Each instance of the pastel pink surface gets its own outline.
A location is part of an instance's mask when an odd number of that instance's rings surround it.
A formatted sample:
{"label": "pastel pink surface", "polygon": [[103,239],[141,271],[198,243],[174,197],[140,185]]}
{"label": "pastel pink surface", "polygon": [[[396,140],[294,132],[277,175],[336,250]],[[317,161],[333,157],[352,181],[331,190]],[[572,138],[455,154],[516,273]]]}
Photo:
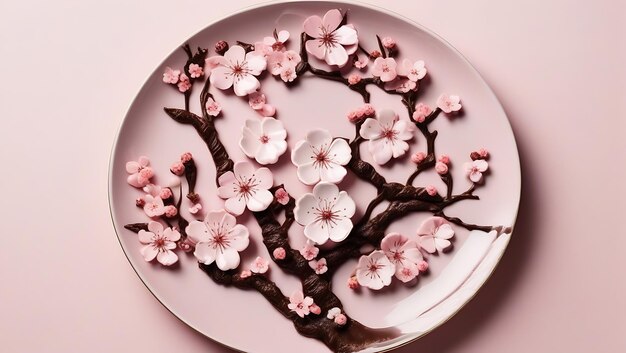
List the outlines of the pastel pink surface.
{"label": "pastel pink surface", "polygon": [[[4,174],[6,203],[2,206],[7,234],[0,258],[2,280],[0,334],[4,349],[11,352],[66,351],[230,352],[190,330],[160,306],[137,279],[112,236],[105,189],[110,145],[131,98],[165,55],[183,39],[215,19],[254,1],[232,1],[216,4],[183,1],[174,8],[170,2],[153,2],[149,5],[124,2],[2,3],[8,20],[0,23],[7,52],[6,67],[41,67],[41,53],[46,53],[46,67],[64,68],[72,72],[70,81],[41,80],[36,91],[20,69],[8,73],[1,97],[5,127],[0,132],[6,150],[13,152],[0,155],[8,169]],[[606,2],[568,6],[568,1],[511,3],[478,2],[451,4],[426,0],[419,5],[397,2],[384,4],[391,10],[402,13],[435,30],[459,49],[476,65],[503,102],[515,129],[522,156],[525,185],[518,227],[501,265],[477,297],[450,322],[399,352],[428,351],[453,352],[554,352],[622,351],[626,348],[623,298],[626,288],[616,269],[624,268],[622,252],[626,241],[617,231],[624,207],[613,207],[616,192],[623,194],[624,161],[615,152],[626,148],[618,137],[626,111],[623,101],[626,56],[618,20],[625,11],[623,4]],[[581,161],[593,160],[616,171],[605,177],[594,168],[581,168]],[[55,207],[46,214],[32,214],[33,199]],[[583,203],[574,189],[578,186],[591,191]],[[584,187],[592,181],[602,179],[602,187]],[[88,89],[76,89],[77,82],[88,83]],[[69,230],[67,216],[78,219]],[[64,10],[71,5],[72,15]]]}

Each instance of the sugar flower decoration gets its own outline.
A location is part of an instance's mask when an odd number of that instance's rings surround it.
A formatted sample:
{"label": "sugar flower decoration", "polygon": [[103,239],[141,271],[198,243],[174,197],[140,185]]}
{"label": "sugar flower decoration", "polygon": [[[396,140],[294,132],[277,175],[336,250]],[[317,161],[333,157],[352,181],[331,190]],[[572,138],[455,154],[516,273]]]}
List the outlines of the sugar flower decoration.
{"label": "sugar flower decoration", "polygon": [[374,62],[372,70],[372,75],[380,78],[384,82],[389,82],[395,79],[397,75],[397,71],[396,70],[397,66],[397,62],[392,58],[386,58],[378,57]]}
{"label": "sugar flower decoration", "polygon": [[219,115],[222,109],[220,104],[215,101],[214,99],[209,97],[206,102],[205,107],[207,114],[211,116],[215,116]]}
{"label": "sugar flower decoration", "polygon": [[204,73],[203,69],[200,65],[193,63],[189,65],[188,70],[191,78],[198,78],[204,75]]}
{"label": "sugar flower decoration", "polygon": [[419,265],[423,260],[422,254],[418,248],[416,242],[398,233],[390,233],[385,236],[381,242],[381,249],[387,257],[395,266],[395,276],[404,283],[408,282],[415,278],[419,273]]}
{"label": "sugar flower decoration", "polygon": [[306,50],[318,59],[323,60],[329,65],[336,65],[342,68],[348,61],[349,55],[355,53],[358,47],[358,36],[356,30],[350,25],[346,25],[340,26],[343,18],[339,10],[335,9],[328,11],[322,19],[317,15],[309,17],[304,21],[303,28],[307,35],[314,39],[306,41]]}
{"label": "sugar flower decoration", "polygon": [[332,320],[334,320],[340,313],[341,315],[341,309],[338,307],[334,307],[330,309],[329,309],[327,313],[327,319]]}
{"label": "sugar flower decoration", "polygon": [[263,41],[264,44],[270,47],[275,51],[280,51],[284,50],[285,44],[290,37],[290,33],[286,30],[282,30],[278,32],[274,31],[274,36],[269,36],[264,38]]}
{"label": "sugar flower decoration", "polygon": [[314,187],[312,193],[308,193],[299,198],[296,202],[294,213],[296,222],[304,226],[304,235],[310,240],[318,244],[325,244],[329,239],[335,242],[343,241],[349,234],[353,226],[351,219],[355,212],[355,203],[345,191],[340,192],[338,187],[334,184],[325,182],[321,182]]}
{"label": "sugar flower decoration", "polygon": [[173,84],[177,84],[179,79],[180,74],[180,70],[174,70],[167,66],[163,74],[163,81],[164,83]]}
{"label": "sugar flower decoration", "polygon": [[162,216],[165,212],[165,208],[163,200],[158,196],[154,196],[149,194],[144,196],[144,202],[143,209],[147,216],[152,218]]}
{"label": "sugar flower decoration", "polygon": [[136,161],[130,161],[126,163],[126,170],[129,175],[127,181],[130,185],[137,188],[141,188],[149,184],[151,178],[155,175],[151,167],[149,167],[150,163],[148,157],[142,156]]}
{"label": "sugar flower decoration", "polygon": [[297,173],[298,177],[304,184],[313,185],[320,181],[336,183],[340,182],[347,173],[344,166],[349,162],[352,156],[350,147],[346,141],[342,139],[333,139],[330,133],[325,130],[313,130],[308,133],[305,139],[298,142],[292,151],[291,156],[292,163],[297,166]]}
{"label": "sugar flower decoration", "polygon": [[262,274],[267,272],[269,268],[269,262],[265,259],[259,256],[252,262],[250,270],[251,272],[259,274]]}
{"label": "sugar flower decoration", "polygon": [[179,232],[168,227],[164,229],[162,224],[158,222],[152,221],[148,223],[148,231],[142,230],[138,231],[138,239],[144,246],[140,251],[146,261],[151,261],[156,258],[159,263],[166,266],[172,265],[178,261],[178,257],[172,250],[177,247],[176,243],[180,238],[181,236]]}
{"label": "sugar flower decoration", "polygon": [[196,244],[194,254],[198,261],[204,264],[209,265],[215,262],[219,269],[224,271],[236,268],[240,262],[240,258],[239,253],[248,247],[249,243],[249,234],[248,229],[244,226],[236,223],[235,217],[223,210],[208,212],[203,221],[193,221],[187,226],[185,230],[189,238]]}
{"label": "sugar flower decoration", "polygon": [[221,56],[217,56],[214,60],[218,63],[217,67],[213,68],[210,77],[210,81],[215,87],[224,90],[234,86],[234,91],[237,96],[244,96],[254,92],[260,87],[260,83],[256,77],[266,68],[266,61],[264,57],[253,52],[246,53],[243,47],[237,45],[232,47]]}
{"label": "sugar flower decoration", "polygon": [[258,163],[263,165],[276,163],[281,155],[285,153],[287,146],[286,140],[287,133],[283,126],[282,122],[272,117],[266,117],[261,120],[255,118],[246,120],[244,127],[242,129],[242,136],[239,142],[239,145],[243,152],[250,158],[254,158]]}
{"label": "sugar flower decoration", "polygon": [[419,236],[418,245],[427,252],[432,254],[438,251],[443,251],[450,247],[451,243],[450,239],[454,236],[454,231],[449,223],[444,218],[438,217],[430,217],[422,223],[417,232],[418,236]]}
{"label": "sugar flower decoration", "polygon": [[414,82],[416,82],[424,78],[427,72],[424,61],[420,60],[413,62],[407,59],[404,59],[401,64],[398,65],[397,70],[398,75],[405,77]]}
{"label": "sugar flower decoration", "polygon": [[327,262],[325,258],[321,258],[323,259],[309,261],[309,266],[314,270],[316,274],[320,275],[325,273],[328,271]]}
{"label": "sugar flower decoration", "polygon": [[249,94],[248,97],[248,102],[251,108],[255,110],[259,110],[263,108],[263,107],[266,103],[266,98],[265,94],[256,91],[254,92]]}
{"label": "sugar flower decoration", "polygon": [[289,201],[290,199],[289,195],[285,189],[284,188],[280,188],[275,191],[274,195],[276,199],[276,201],[282,205],[286,205]]}
{"label": "sugar flower decoration", "polygon": [[438,97],[436,104],[444,113],[449,113],[458,111],[463,107],[460,103],[460,97],[456,95],[451,95],[443,94]]}
{"label": "sugar flower decoration", "polygon": [[302,318],[310,313],[310,306],[312,306],[314,302],[311,297],[305,297],[301,291],[295,291],[289,298],[290,303],[288,304],[288,308],[293,311]]}
{"label": "sugar flower decoration", "polygon": [[177,86],[180,92],[183,93],[187,92],[192,86],[189,77],[183,73],[181,73],[179,79]]}
{"label": "sugar flower decoration", "polygon": [[378,115],[377,119],[367,118],[361,127],[359,134],[365,139],[369,140],[368,145],[368,150],[372,155],[375,162],[380,165],[387,163],[392,157],[396,158],[404,155],[409,148],[409,144],[404,141],[412,139],[414,129],[410,122],[406,120],[399,120],[398,115],[393,111],[388,109],[381,111]]}
{"label": "sugar flower decoration", "polygon": [[479,183],[482,180],[483,174],[488,168],[488,162],[482,159],[478,159],[471,162],[466,162],[464,166],[467,175],[470,180],[475,183]]}
{"label": "sugar flower decoration", "polygon": [[390,284],[395,271],[395,266],[387,257],[384,252],[380,250],[376,250],[369,254],[361,256],[358,262],[356,273],[357,280],[360,285],[374,290],[378,290]]}
{"label": "sugar flower decoration", "polygon": [[299,250],[300,254],[307,260],[312,260],[316,258],[319,252],[319,248],[315,247],[313,242],[309,241],[307,241],[304,247]]}
{"label": "sugar flower decoration", "polygon": [[393,80],[384,84],[384,89],[388,91],[395,91],[401,93],[406,93],[412,90],[417,90],[417,83],[407,78],[397,76],[394,80]]}
{"label": "sugar flower decoration", "polygon": [[425,121],[426,117],[430,115],[432,112],[432,108],[429,106],[423,103],[417,103],[415,106],[415,110],[413,114],[413,119],[419,123],[423,123]]}
{"label": "sugar flower decoration", "polygon": [[250,162],[244,161],[235,163],[234,167],[234,171],[229,171],[220,176],[218,180],[219,187],[217,193],[219,197],[226,200],[225,205],[225,209],[229,212],[235,215],[241,215],[246,207],[251,211],[255,212],[266,210],[273,200],[273,194],[267,190],[273,186],[273,176],[270,170],[266,168],[255,169]]}

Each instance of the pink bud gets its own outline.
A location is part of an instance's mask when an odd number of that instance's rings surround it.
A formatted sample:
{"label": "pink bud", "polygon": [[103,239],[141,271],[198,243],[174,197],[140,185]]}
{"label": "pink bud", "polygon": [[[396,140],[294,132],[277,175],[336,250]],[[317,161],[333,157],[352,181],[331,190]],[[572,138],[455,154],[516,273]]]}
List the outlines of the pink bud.
{"label": "pink bud", "polygon": [[363,112],[364,116],[371,117],[372,117],[376,114],[374,106],[368,103],[363,106]]}
{"label": "pink bud", "polygon": [[438,174],[443,175],[447,174],[448,172],[448,165],[442,162],[437,162],[435,166],[435,169]]}
{"label": "pink bud", "polygon": [[279,247],[273,250],[273,257],[278,260],[282,260],[285,259],[286,255],[286,252],[284,248],[283,247]]}
{"label": "pink bud", "polygon": [[178,213],[178,211],[176,207],[172,205],[167,205],[169,206],[165,206],[165,215],[167,218],[171,218],[175,217]]}
{"label": "pink bud", "polygon": [[321,308],[316,304],[311,304],[313,305],[309,306],[309,309],[312,314],[319,315],[321,312]]}
{"label": "pink bud", "polygon": [[418,265],[418,269],[420,272],[424,272],[429,268],[429,264],[425,261],[421,261]]}
{"label": "pink bud", "polygon": [[258,111],[262,116],[267,117],[272,117],[274,116],[276,112],[276,108],[272,105],[268,104],[264,104],[262,108],[259,110]]}
{"label": "pink bud", "polygon": [[347,283],[349,288],[353,290],[357,289],[360,286],[356,277],[354,276],[353,276],[349,278]]}
{"label": "pink bud", "polygon": [[434,196],[438,194],[438,192],[435,186],[431,185],[430,185],[426,187],[426,191],[430,196]]}
{"label": "pink bud", "polygon": [[169,199],[173,195],[171,189],[169,188],[162,188],[159,197],[163,200]]}
{"label": "pink bud", "polygon": [[178,247],[183,251],[187,253],[192,251],[193,249],[193,244],[192,244],[186,240],[181,240],[177,242]]}
{"label": "pink bud", "polygon": [[487,159],[489,156],[489,152],[484,148],[480,148],[482,149],[479,149],[478,153],[483,159]]}
{"label": "pink bud", "polygon": [[447,165],[451,164],[450,163],[450,160],[448,155],[444,154],[443,154],[439,157],[438,161]]}
{"label": "pink bud", "polygon": [[185,168],[182,162],[176,162],[171,165],[170,170],[172,173],[178,176],[182,176],[184,174]]}
{"label": "pink bud", "polygon": [[138,197],[136,200],[136,206],[139,207],[143,207],[145,205],[145,201],[143,197]]}
{"label": "pink bud", "polygon": [[355,124],[363,120],[363,116],[361,116],[357,115],[357,111],[351,111],[348,115],[347,117],[350,122]]}
{"label": "pink bud", "polygon": [[347,317],[343,314],[338,314],[334,319],[334,321],[337,325],[342,326],[346,324],[347,322]]}
{"label": "pink bud", "polygon": [[354,85],[358,84],[361,80],[362,78],[360,75],[356,74],[351,74],[348,78],[348,82],[350,85]]}
{"label": "pink bud", "polygon": [[223,40],[219,40],[215,45],[215,52],[221,55],[222,55],[228,50],[229,46],[227,42]]}
{"label": "pink bud", "polygon": [[182,154],[180,158],[182,163],[186,163],[192,160],[192,154],[190,152],[186,152]]}
{"label": "pink bud", "polygon": [[396,46],[396,42],[393,38],[389,37],[386,37],[381,40],[381,41],[383,45],[386,49],[391,49],[395,47]]}
{"label": "pink bud", "polygon": [[382,55],[380,51],[376,50],[375,50],[370,53],[370,57],[375,59],[376,58],[381,57],[381,55]]}
{"label": "pink bud", "polygon": [[411,155],[411,162],[418,165],[424,161],[426,157],[426,154],[423,152],[417,152]]}
{"label": "pink bud", "polygon": [[242,270],[240,274],[240,278],[246,278],[250,277],[252,273],[251,272],[250,270]]}

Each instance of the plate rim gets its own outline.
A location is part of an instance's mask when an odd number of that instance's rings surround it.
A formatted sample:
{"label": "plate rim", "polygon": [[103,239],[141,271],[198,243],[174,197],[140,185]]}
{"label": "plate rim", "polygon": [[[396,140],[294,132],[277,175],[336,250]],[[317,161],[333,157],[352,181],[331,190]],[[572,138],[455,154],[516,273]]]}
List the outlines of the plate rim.
{"label": "plate rim", "polygon": [[[240,8],[210,21],[200,29],[189,36],[181,45],[219,22],[240,14],[258,9],[281,4],[323,4],[334,3],[359,6],[385,14],[405,22],[431,36],[443,44],[463,61],[478,79],[497,104],[497,107],[505,118],[506,125],[513,138],[513,145],[517,163],[519,187],[516,191],[517,201],[510,232],[503,249],[496,260],[494,265],[475,292],[465,300],[454,312],[438,322],[428,330],[421,332],[414,337],[400,341],[388,347],[376,351],[382,353],[391,351],[411,344],[435,330],[457,315],[483,288],[486,282],[491,278],[498,267],[502,258],[509,247],[510,240],[513,235],[519,214],[523,184],[522,173],[522,168],[516,136],[510,120],[501,102],[491,87],[476,68],[459,50],[437,33],[414,20],[402,14],[378,5],[358,0],[272,0],[261,2]],[[239,352],[246,352],[221,341],[206,334],[201,330],[185,320],[156,295],[155,291],[144,279],[133,264],[126,250],[123,245],[113,213],[112,193],[113,163],[118,144],[121,131],[128,121],[130,112],[137,102],[139,92],[143,91],[156,69],[164,64],[166,59],[179,49],[180,45],[174,49],[155,67],[144,81],[134,97],[127,107],[124,117],[118,125],[109,156],[107,188],[107,196],[109,207],[109,213],[118,242],[131,268],[153,297],[171,314],[180,321],[204,337],[221,346]]]}

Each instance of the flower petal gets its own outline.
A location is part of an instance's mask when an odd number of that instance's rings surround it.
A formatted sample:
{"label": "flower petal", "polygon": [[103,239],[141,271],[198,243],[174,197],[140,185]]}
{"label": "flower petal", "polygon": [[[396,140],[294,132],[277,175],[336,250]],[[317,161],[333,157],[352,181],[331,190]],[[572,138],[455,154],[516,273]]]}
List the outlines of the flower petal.
{"label": "flower petal", "polygon": [[310,163],[314,160],[314,154],[309,144],[304,140],[300,140],[302,141],[297,142],[294,148],[291,153],[291,160],[294,165],[299,166]]}
{"label": "flower petal", "polygon": [[338,164],[334,163],[329,163],[319,169],[320,180],[324,182],[337,183],[341,182],[347,174],[347,170],[342,166]]}
{"label": "flower petal", "polygon": [[379,112],[378,120],[380,124],[383,129],[389,130],[393,129],[394,125],[398,120],[398,115],[393,110],[389,109],[384,109]]}
{"label": "flower petal", "polygon": [[453,237],[454,235],[454,231],[452,228],[450,224],[442,224],[437,230],[435,234],[435,237],[441,239],[449,239]]}
{"label": "flower petal", "polygon": [[256,76],[260,74],[264,70],[265,70],[267,66],[267,62],[265,58],[257,53],[253,52],[248,52],[245,57],[247,64],[247,68],[249,73]]}
{"label": "flower petal", "polygon": [[435,238],[435,245],[438,251],[443,251],[447,249],[447,248],[451,246],[451,242],[449,240],[445,239]]}
{"label": "flower petal", "polygon": [[234,173],[229,171],[220,176],[218,179],[218,182],[220,186],[217,191],[218,196],[223,199],[231,198],[237,195],[237,190],[235,186],[236,179]]}
{"label": "flower petal", "polygon": [[249,198],[247,202],[247,206],[250,211],[256,212],[265,210],[270,205],[274,198],[271,192],[267,190],[259,190]]}
{"label": "flower petal", "polygon": [[377,164],[382,165],[388,162],[392,158],[393,154],[393,150],[391,145],[387,139],[380,139],[376,140],[370,140],[368,144],[368,150],[372,155],[374,160]]}
{"label": "flower petal", "polygon": [[388,142],[391,146],[393,158],[397,158],[403,155],[408,151],[409,147],[408,143],[404,141],[400,140],[396,140],[392,143]]}
{"label": "flower petal", "polygon": [[244,124],[244,129],[248,129],[250,133],[258,139],[263,133],[262,121],[256,118],[250,118],[252,119],[247,119]]}
{"label": "flower petal", "polygon": [[353,227],[352,221],[348,218],[342,218],[330,227],[329,236],[330,240],[336,242],[340,242],[346,239]]}
{"label": "flower petal", "polygon": [[239,62],[240,63],[244,61],[246,55],[245,50],[242,46],[237,45],[233,45],[235,46],[231,46],[224,54],[224,57],[229,63],[234,64]]}
{"label": "flower petal", "polygon": [[310,240],[317,244],[321,245],[327,242],[329,238],[329,228],[325,226],[323,222],[313,222],[304,227],[304,235]]}
{"label": "flower petal", "polygon": [[328,154],[331,159],[337,164],[344,165],[348,164],[352,157],[351,150],[347,141],[341,138],[337,138],[331,143]]}
{"label": "flower petal", "polygon": [[318,38],[322,36],[322,30],[321,32],[322,24],[322,18],[316,15],[308,17],[304,22],[303,25],[303,30],[310,36],[314,38]]}
{"label": "flower petal", "polygon": [[322,182],[318,184],[313,188],[313,195],[318,199],[323,200],[327,200],[331,202],[335,201],[339,194],[339,190],[338,186],[332,183]]}
{"label": "flower petal", "polygon": [[199,262],[208,265],[214,262],[216,258],[217,254],[217,249],[212,247],[207,243],[202,242],[197,244],[195,248],[194,255]]}
{"label": "flower petal", "polygon": [[343,18],[341,12],[337,9],[332,9],[325,13],[323,20],[322,21],[322,25],[326,28],[328,32],[332,32],[336,30],[339,26],[342,21]]}
{"label": "flower petal", "polygon": [[234,174],[238,179],[248,180],[249,179],[255,174],[255,170],[253,164],[247,161],[241,161],[236,163],[235,163],[233,168]]}
{"label": "flower petal", "polygon": [[237,96],[245,96],[256,91],[260,87],[260,83],[257,78],[252,75],[248,74],[243,76],[234,82],[234,91]]}
{"label": "flower petal", "polygon": [[317,199],[314,195],[309,193],[304,195],[297,200],[296,201],[296,205],[294,209],[294,215],[296,222],[302,225],[307,225],[313,222],[316,217],[313,211],[317,205]]}
{"label": "flower petal", "polygon": [[357,44],[358,40],[357,33],[355,29],[345,25],[339,28],[334,32],[335,38],[340,44],[345,45],[352,45]]}
{"label": "flower petal", "polygon": [[332,144],[332,136],[329,131],[321,129],[316,129],[307,133],[306,137],[306,141],[312,146],[319,147]]}
{"label": "flower petal", "polygon": [[221,252],[217,252],[216,260],[216,264],[218,268],[224,271],[234,269],[238,266],[240,262],[240,258],[239,254],[235,249],[231,248],[226,248]]}
{"label": "flower petal", "polygon": [[246,205],[246,201],[242,198],[238,197],[235,196],[228,199],[225,203],[224,208],[229,212],[234,215],[241,215],[245,209]]}
{"label": "flower petal", "polygon": [[251,129],[247,127],[243,127],[242,132],[242,136],[239,142],[240,147],[247,157],[251,158],[255,158],[262,144],[260,140],[260,137],[255,135],[251,130]]}
{"label": "flower petal", "polygon": [[195,243],[208,242],[210,239],[207,227],[204,222],[197,221],[193,221],[184,229],[189,238]]}
{"label": "flower petal", "polygon": [[315,167],[313,162],[299,165],[297,171],[297,175],[301,182],[307,185],[313,185],[320,181],[320,171]]}
{"label": "flower petal", "polygon": [[155,235],[154,234],[154,233],[146,231],[142,229],[138,233],[138,240],[143,244],[151,244],[153,241]]}
{"label": "flower petal", "polygon": [[233,85],[234,77],[231,69],[223,66],[219,66],[212,70],[210,78],[210,83],[219,89],[224,90],[229,88]]}
{"label": "flower petal", "polygon": [[181,238],[181,234],[178,231],[168,227],[163,232],[163,237],[169,241],[173,242],[177,241]]}
{"label": "flower petal", "polygon": [[178,257],[173,251],[169,250],[164,250],[166,251],[161,251],[157,256],[157,260],[163,265],[168,266],[173,264],[177,262],[178,261]]}
{"label": "flower petal", "polygon": [[344,47],[339,44],[327,47],[324,58],[327,64],[331,65],[335,65],[341,67],[345,65],[348,61],[349,56]]}
{"label": "flower petal", "polygon": [[475,161],[474,160],[473,165],[481,172],[485,172],[488,168],[488,162],[484,161],[486,160],[479,159]]}
{"label": "flower petal", "polygon": [[434,236],[426,235],[428,236],[423,236],[419,237],[418,241],[418,245],[423,249],[429,253],[431,254],[436,252],[435,240]]}
{"label": "flower petal", "polygon": [[401,140],[410,140],[414,135],[414,125],[412,123],[407,120],[401,119],[403,120],[400,120],[395,123],[393,128],[396,133],[395,137]]}
{"label": "flower petal", "polygon": [[257,184],[257,188],[266,190],[272,187],[273,185],[273,175],[271,171],[267,168],[263,167],[258,169],[254,172],[254,174]]}
{"label": "flower petal", "polygon": [[137,173],[141,167],[139,163],[135,161],[130,161],[126,163],[126,172],[130,174]]}
{"label": "flower petal", "polygon": [[381,125],[378,120],[371,118],[367,118],[361,127],[359,132],[360,136],[364,138],[369,140],[376,139],[380,137],[382,133]]}
{"label": "flower petal", "polygon": [[240,252],[244,250],[248,247],[249,243],[249,230],[244,225],[237,224],[229,231],[230,241],[230,246],[236,250]]}
{"label": "flower petal", "polygon": [[162,233],[164,229],[162,224],[158,222],[154,221],[150,221],[148,224],[148,230],[154,234],[160,234]]}
{"label": "flower petal", "polygon": [[157,255],[160,252],[152,245],[147,245],[143,247],[142,247],[140,251],[144,258],[144,260],[148,262],[153,260]]}
{"label": "flower petal", "polygon": [[[254,157],[258,163],[263,165],[272,164],[277,162],[280,155],[277,150],[274,144],[266,143],[264,144],[260,144],[254,156],[248,156],[250,157]],[[285,145],[286,147],[286,142]]]}
{"label": "flower petal", "polygon": [[477,171],[473,171],[469,174],[469,178],[472,182],[476,183],[480,182],[482,179],[482,173]]}
{"label": "flower petal", "polygon": [[276,119],[272,117],[265,117],[261,122],[261,129],[262,133],[274,139],[286,139],[287,133],[281,121]]}

